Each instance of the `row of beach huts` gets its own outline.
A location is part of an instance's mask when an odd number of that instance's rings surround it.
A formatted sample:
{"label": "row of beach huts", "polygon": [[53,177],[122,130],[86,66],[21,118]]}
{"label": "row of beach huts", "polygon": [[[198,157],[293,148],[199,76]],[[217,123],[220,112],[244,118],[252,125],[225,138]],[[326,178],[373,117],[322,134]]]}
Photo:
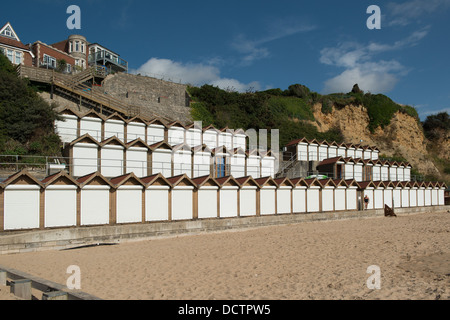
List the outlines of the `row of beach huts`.
{"label": "row of beach huts", "polygon": [[63,171],[50,176],[42,180],[38,180],[25,169],[11,176],[0,184],[0,232],[8,231],[129,224],[134,224],[189,220],[230,218],[272,215],[311,214],[322,212],[334,212],[363,210],[363,198],[367,195],[370,201],[367,209],[383,209],[386,205],[393,208],[402,208],[436,206],[444,205],[444,193],[447,187],[444,183],[373,181],[359,182],[355,180],[313,179],[294,179],[265,177],[257,179],[250,177],[235,178],[230,176],[215,179],[210,175],[190,179],[186,174],[168,178],[159,173],[151,176],[140,178],[133,173],[107,179],[98,171],[76,179]]}

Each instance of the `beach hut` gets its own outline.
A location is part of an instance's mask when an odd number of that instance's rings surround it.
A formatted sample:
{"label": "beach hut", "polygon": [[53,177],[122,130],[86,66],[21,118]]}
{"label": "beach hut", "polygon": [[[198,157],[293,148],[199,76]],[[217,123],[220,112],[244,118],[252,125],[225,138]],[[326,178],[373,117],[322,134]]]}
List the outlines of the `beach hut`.
{"label": "beach hut", "polygon": [[389,163],[389,180],[392,181],[398,181],[397,177],[397,173],[398,163],[394,161]]}
{"label": "beach hut", "polygon": [[390,207],[391,208],[393,208],[393,190],[395,187],[395,186],[392,181],[385,181],[384,184],[384,192],[383,196],[384,200],[384,205],[386,205]]}
{"label": "beach hut", "polygon": [[431,183],[432,188],[432,192],[431,196],[432,200],[432,206],[438,206],[439,204],[439,193],[440,185],[438,182],[435,182]]}
{"label": "beach hut", "polygon": [[147,124],[145,120],[138,116],[136,116],[126,122],[126,140],[123,142],[127,143],[135,140],[140,139],[145,142],[147,133],[146,132],[147,128]]}
{"label": "beach hut", "polygon": [[235,178],[245,177],[246,175],[246,154],[244,149],[238,148],[234,148],[236,149],[232,149],[232,152],[230,160],[230,174]]}
{"label": "beach hut", "polygon": [[350,144],[345,144],[346,150],[346,157],[349,158],[356,158],[356,156],[355,152],[356,148],[354,144],[348,143]]}
{"label": "beach hut", "polygon": [[41,181],[45,190],[44,205],[44,228],[68,227],[77,226],[77,204],[78,182],[75,180],[65,172],[63,171],[47,177]]}
{"label": "beach hut", "polygon": [[217,148],[218,146],[218,140],[219,130],[217,130],[214,126],[210,125],[207,127],[203,128],[203,144],[207,145],[211,150]]}
{"label": "beach hut", "polygon": [[244,130],[243,129],[239,129],[235,131],[234,130],[233,139],[233,148],[235,149],[240,148],[245,151],[246,149],[247,151],[247,146],[246,139],[247,137]]}
{"label": "beach hut", "polygon": [[85,136],[83,135],[89,134],[93,138],[98,141],[102,141],[102,132],[104,117],[95,111],[91,110],[80,116],[80,136]]}
{"label": "beach hut", "polygon": [[375,188],[374,191],[374,199],[373,201],[374,209],[384,209],[384,194],[385,184],[381,181],[374,181]]}
{"label": "beach hut", "polygon": [[216,180],[220,187],[219,196],[220,200],[219,205],[219,217],[222,218],[238,217],[238,198],[239,184],[233,177],[229,176],[227,177],[217,178]]}
{"label": "beach hut", "polygon": [[264,151],[260,152],[261,158],[261,177],[265,177],[269,176],[273,178],[275,177],[275,165],[276,159],[274,155],[271,150],[267,150],[269,151]]}
{"label": "beach hut", "polygon": [[215,218],[219,218],[219,196],[221,196],[219,193],[220,184],[213,178],[209,175],[205,175],[191,180],[196,186],[196,191],[194,191],[194,207],[198,208],[194,214],[194,218],[202,219]]}
{"label": "beach hut", "polygon": [[229,150],[231,150],[233,147],[233,132],[227,127],[222,129],[221,129],[218,135],[218,146],[224,146]]}
{"label": "beach hut", "polygon": [[380,160],[381,166],[380,170],[381,174],[380,181],[388,181],[389,179],[389,166],[390,166],[388,161],[384,160]]}
{"label": "beach hut", "polygon": [[308,161],[318,161],[319,159],[319,152],[318,147],[319,149],[319,142],[316,140],[314,139],[308,142]]}
{"label": "beach hut", "polygon": [[346,191],[348,187],[348,186],[345,180],[341,179],[336,179],[333,181],[335,186],[334,193],[334,211],[345,211],[346,209]]}
{"label": "beach hut", "polygon": [[0,208],[0,231],[31,229],[37,229],[45,227],[42,222],[43,218],[40,206],[43,201],[43,186],[41,182],[36,179],[25,169],[6,179],[0,186],[0,203],[4,203]]}
{"label": "beach hut", "polygon": [[314,178],[315,179],[308,179],[304,180],[307,186],[306,192],[306,196],[307,212],[309,213],[320,212],[321,210],[321,206],[320,195],[321,185],[318,180]]}
{"label": "beach hut", "polygon": [[259,186],[256,182],[250,175],[246,177],[238,178],[236,180],[240,186],[239,197],[239,217],[257,216],[259,213]]}
{"label": "beach hut", "polygon": [[357,210],[359,209],[358,204],[360,204],[362,200],[363,199],[359,199],[358,192],[358,190],[362,190],[360,186],[356,180],[347,180],[346,182],[347,186],[346,195],[346,210],[348,211]]}
{"label": "beach hut", "polygon": [[334,211],[335,195],[336,184],[334,182],[332,178],[327,178],[329,179],[323,179],[319,180],[319,182],[321,186],[321,211],[327,212]]}
{"label": "beach hut", "polygon": [[363,168],[363,180],[361,181],[373,181],[373,177],[374,167],[375,164],[373,160],[369,159],[365,160],[362,160]]}
{"label": "beach hut", "polygon": [[328,158],[328,153],[329,143],[325,140],[321,142],[320,141],[318,148],[318,161],[323,161],[323,160]]}
{"label": "beach hut", "polygon": [[379,150],[376,146],[373,146],[371,147],[372,151],[372,160],[375,160],[373,161],[379,160],[379,155],[380,151]]}
{"label": "beach hut", "polygon": [[407,181],[411,181],[411,171],[412,167],[410,163],[405,163],[404,174],[404,180]]}
{"label": "beach hut", "polygon": [[425,185],[425,206],[431,206],[432,204],[432,194],[433,186],[431,182],[426,182]]}
{"label": "beach hut", "polygon": [[400,208],[402,205],[402,198],[401,200],[403,186],[402,185],[400,181],[394,181],[392,182],[393,186],[393,208]]}
{"label": "beach hut", "polygon": [[372,160],[372,147],[368,146],[364,146],[362,147],[363,149],[363,160]]}
{"label": "beach hut", "polygon": [[133,141],[126,144],[125,159],[126,168],[125,173],[133,173],[140,178],[148,176],[150,172],[149,167],[150,147],[142,140],[139,138]]}
{"label": "beach hut", "polygon": [[405,208],[409,208],[410,206],[410,197],[411,183],[406,181],[401,181],[400,183],[402,187],[401,196],[401,207]]}
{"label": "beach hut", "polygon": [[170,183],[162,174],[158,173],[147,177],[141,178],[141,181],[144,185],[145,193],[145,214],[144,221],[148,222],[163,221],[169,221],[169,194],[172,187]]}
{"label": "beach hut", "polygon": [[447,187],[445,183],[441,183],[440,186],[438,193],[438,201],[440,206],[446,205],[445,204],[445,191],[447,188]]}
{"label": "beach hut", "polygon": [[417,182],[417,188],[418,186],[417,193],[417,206],[420,207],[424,207],[425,205],[425,190],[426,186],[424,182]]}
{"label": "beach hut", "polygon": [[192,177],[192,163],[193,159],[192,150],[188,144],[183,143],[173,147],[173,175],[176,176],[180,175],[185,174],[190,178]]}
{"label": "beach hut", "polygon": [[110,210],[111,206],[110,201],[111,195],[114,190],[112,185],[109,180],[108,180],[98,172],[95,172],[79,178],[77,180],[80,190],[79,200],[80,202],[79,206],[80,210],[80,221],[76,224],[81,226],[104,225],[110,224]]}
{"label": "beach hut", "polygon": [[112,137],[117,137],[120,141],[125,142],[125,129],[126,121],[122,116],[117,113],[114,113],[105,119],[104,128],[104,132],[103,139],[101,140],[106,140]]}
{"label": "beach hut", "polygon": [[165,124],[161,119],[155,118],[147,122],[147,138],[146,142],[148,145],[152,145],[161,142],[165,141],[165,135],[166,129],[167,129]]}
{"label": "beach hut", "polygon": [[116,191],[115,192],[115,201],[112,202],[115,204],[115,215],[113,211],[112,222],[114,224],[142,223],[144,221],[143,217],[144,213],[143,207],[144,197],[144,183],[132,173],[130,173],[125,175],[113,178],[110,181]]}
{"label": "beach hut", "polygon": [[290,180],[293,186],[292,195],[292,208],[293,213],[306,213],[306,190],[308,186],[304,179],[302,178],[295,178]]}
{"label": "beach hut", "polygon": [[201,122],[196,122],[192,124],[191,124],[186,127],[186,144],[192,147],[199,146],[203,144],[202,139],[203,133],[201,125]]}
{"label": "beach hut", "polygon": [[247,176],[251,176],[255,179],[257,179],[261,177],[261,158],[258,154],[257,149],[253,150],[246,151],[246,174]]}
{"label": "beach hut", "polygon": [[255,180],[259,187],[260,193],[260,216],[267,215],[272,215],[276,214],[276,193],[277,185],[274,180],[270,177],[263,177]]}
{"label": "beach hut", "polygon": [[372,160],[373,164],[372,173],[372,180],[375,181],[381,181],[381,167],[382,165],[380,160]]}
{"label": "beach hut", "polygon": [[173,148],[167,143],[163,141],[149,146],[151,153],[151,166],[152,170],[151,174],[161,173],[165,178],[173,176],[172,171],[173,167],[172,160],[172,156]]}
{"label": "beach hut", "polygon": [[101,146],[99,142],[93,138],[88,134],[87,134],[70,143],[66,150],[66,154],[71,160],[70,168],[69,170],[71,175],[77,177],[83,176],[88,174],[99,170],[99,155]]}
{"label": "beach hut", "polygon": [[338,157],[338,149],[339,145],[335,142],[334,141],[330,143],[329,142],[328,149],[328,154],[327,158],[333,158]]}
{"label": "beach hut", "polygon": [[338,179],[340,179],[344,177],[345,173],[345,162],[343,158],[341,157],[333,157],[335,158],[330,158],[326,159],[319,163],[319,164],[316,168],[319,173],[331,177]]}
{"label": "beach hut", "polygon": [[124,161],[126,145],[116,137],[114,136],[100,143],[100,171],[104,177],[115,177],[120,176],[124,174],[124,169],[125,165]]}
{"label": "beach hut", "polygon": [[404,175],[405,164],[404,162],[400,162],[399,164],[398,162],[397,175],[397,180],[401,182],[406,181]]}
{"label": "beach hut", "polygon": [[172,146],[180,145],[181,144],[185,143],[186,129],[186,127],[180,122],[178,120],[167,125],[168,131],[168,144]]}
{"label": "beach hut", "polygon": [[293,184],[289,179],[285,178],[279,178],[274,180],[277,186],[276,195],[276,210],[277,214],[289,214],[293,213],[292,206],[292,196]]}
{"label": "beach hut", "polygon": [[201,145],[191,148],[192,154],[192,170],[193,178],[202,177],[210,175],[211,173],[212,150],[205,145]]}
{"label": "beach hut", "polygon": [[309,154],[308,148],[309,142],[310,141],[305,138],[301,138],[303,139],[296,140],[287,145],[288,150],[291,145],[297,147],[293,151],[294,154],[297,154],[297,160],[300,161],[308,161],[308,152]]}
{"label": "beach hut", "polygon": [[354,169],[357,162],[358,161],[351,157],[348,157],[343,159],[345,163],[344,166],[344,171],[343,178],[346,180],[351,180],[355,178],[355,173]]}
{"label": "beach hut", "polygon": [[224,146],[221,146],[216,148],[212,149],[212,159],[213,169],[212,174],[214,178],[217,178],[226,177],[230,175],[230,159],[232,155],[230,151]]}
{"label": "beach hut", "polygon": [[364,171],[363,173],[364,165],[363,160],[362,160],[359,158],[355,159],[354,160],[354,179],[358,182],[362,182],[364,179]]}
{"label": "beach hut", "polygon": [[356,146],[355,144],[355,157],[356,159],[360,159],[363,160],[363,156],[364,150],[362,145],[361,144],[357,144]]}
{"label": "beach hut", "polygon": [[417,196],[419,184],[416,182],[410,182],[409,196],[410,206],[411,207],[417,207]]}
{"label": "beach hut", "polygon": [[183,174],[178,176],[172,177],[167,179],[172,186],[170,197],[171,197],[170,202],[171,206],[170,215],[170,220],[174,221],[181,220],[192,220],[194,217],[194,203],[193,198],[194,194],[195,184],[187,175]]}
{"label": "beach hut", "polygon": [[367,181],[359,183],[361,189],[363,193],[363,198],[365,198],[367,196],[369,200],[369,202],[367,206],[367,210],[370,210],[375,209],[375,201],[376,203],[375,196],[375,192],[376,186],[374,182],[370,181]]}
{"label": "beach hut", "polygon": [[347,157],[347,148],[345,143],[340,143],[342,144],[338,144],[337,155],[338,156],[345,158]]}
{"label": "beach hut", "polygon": [[57,133],[63,143],[70,143],[75,140],[79,137],[79,118],[80,118],[79,114],[71,109],[67,108],[58,113],[60,114],[61,120],[55,120],[55,133]]}

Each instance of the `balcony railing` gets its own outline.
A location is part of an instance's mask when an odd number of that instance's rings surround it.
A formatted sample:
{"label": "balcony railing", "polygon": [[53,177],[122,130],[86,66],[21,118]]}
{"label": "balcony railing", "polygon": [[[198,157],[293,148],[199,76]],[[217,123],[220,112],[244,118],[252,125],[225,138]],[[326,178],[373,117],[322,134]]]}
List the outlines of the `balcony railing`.
{"label": "balcony railing", "polygon": [[121,58],[114,55],[107,51],[104,50],[93,53],[91,53],[88,57],[88,62],[90,65],[96,63],[101,62],[103,65],[103,62],[109,62],[126,70],[128,70],[128,62]]}

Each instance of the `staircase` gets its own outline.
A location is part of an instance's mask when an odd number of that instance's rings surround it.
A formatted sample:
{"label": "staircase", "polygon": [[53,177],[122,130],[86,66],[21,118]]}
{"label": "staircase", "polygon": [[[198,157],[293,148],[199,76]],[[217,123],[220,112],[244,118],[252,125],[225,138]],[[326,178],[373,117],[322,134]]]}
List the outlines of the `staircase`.
{"label": "staircase", "polygon": [[95,78],[105,78],[106,74],[102,68],[92,67],[74,75],[69,75],[56,72],[51,70],[33,67],[28,67],[20,65],[17,69],[18,75],[23,78],[27,78],[32,81],[49,84],[53,85],[55,91],[74,101],[77,101],[81,105],[85,105],[90,108],[99,110],[102,114],[112,114],[116,112],[127,118],[132,118],[141,114],[140,107],[128,105],[122,101],[114,98],[97,90],[93,90],[92,86],[85,84],[89,81]]}

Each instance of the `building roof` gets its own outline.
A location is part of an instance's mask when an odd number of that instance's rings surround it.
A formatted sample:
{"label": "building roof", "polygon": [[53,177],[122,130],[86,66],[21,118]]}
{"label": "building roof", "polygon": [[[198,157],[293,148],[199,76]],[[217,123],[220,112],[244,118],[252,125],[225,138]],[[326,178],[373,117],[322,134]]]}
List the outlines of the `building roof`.
{"label": "building roof", "polygon": [[[30,51],[30,48],[22,43],[9,22],[7,22],[0,30],[0,43],[26,51]],[[14,35],[12,37],[8,37],[1,34],[8,26]]]}
{"label": "building roof", "polygon": [[197,189],[201,187],[208,182],[211,182],[218,187],[220,187],[220,184],[210,175],[206,175],[204,176],[191,179],[193,183],[197,185]]}
{"label": "building roof", "polygon": [[340,161],[343,162],[345,162],[344,158],[340,156],[336,157],[325,159],[322,162],[321,161],[317,167],[323,166],[325,165],[334,164]]}

